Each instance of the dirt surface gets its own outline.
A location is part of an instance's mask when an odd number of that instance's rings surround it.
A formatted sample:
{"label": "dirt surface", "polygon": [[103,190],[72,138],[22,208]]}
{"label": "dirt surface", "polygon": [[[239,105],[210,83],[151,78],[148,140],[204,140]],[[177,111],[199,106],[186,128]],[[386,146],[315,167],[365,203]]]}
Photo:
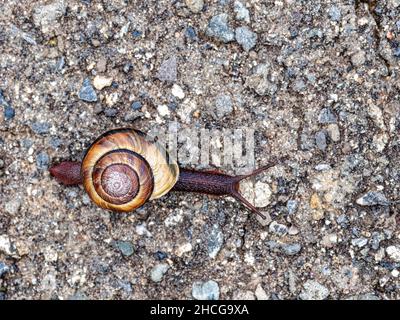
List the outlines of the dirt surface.
{"label": "dirt surface", "polygon": [[[400,0],[366,1],[223,0],[185,1],[60,1],[0,1],[0,299],[327,299],[400,299],[400,248],[399,207],[400,172],[399,141],[400,119]],[[255,130],[255,158],[257,167],[274,158],[289,157],[286,161],[253,180],[259,185],[254,200],[269,205],[261,210],[270,217],[263,222],[233,199],[217,199],[195,194],[171,194],[147,204],[132,214],[113,214],[93,205],[81,187],[63,187],[48,174],[48,166],[61,160],[81,160],[84,151],[95,138],[108,129],[128,126],[147,131],[156,126],[164,127],[174,120],[183,128],[233,129],[247,124]],[[221,167],[228,173],[237,173],[241,168]]]}

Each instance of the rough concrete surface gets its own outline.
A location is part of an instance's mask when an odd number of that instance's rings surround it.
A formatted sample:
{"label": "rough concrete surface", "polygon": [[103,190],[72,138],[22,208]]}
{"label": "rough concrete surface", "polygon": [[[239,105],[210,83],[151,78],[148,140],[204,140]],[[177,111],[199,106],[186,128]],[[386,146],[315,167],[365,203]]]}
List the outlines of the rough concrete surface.
{"label": "rough concrete surface", "polygon": [[[0,0],[0,299],[369,299],[400,299],[400,220],[398,215],[400,182],[399,132],[400,128],[400,0],[350,0],[334,1],[276,0],[132,1],[66,0],[32,1]],[[184,128],[234,128],[248,123],[255,129],[255,158],[258,167],[272,158],[289,157],[286,161],[253,180],[259,186],[255,201],[268,205],[262,209],[269,219],[262,221],[231,198],[217,199],[195,194],[171,194],[147,204],[132,214],[113,214],[93,205],[81,187],[65,188],[51,178],[47,170],[50,164],[66,159],[80,160],[85,149],[96,136],[111,128],[129,126],[145,130],[176,120]],[[238,168],[221,168],[230,173],[237,173]]]}

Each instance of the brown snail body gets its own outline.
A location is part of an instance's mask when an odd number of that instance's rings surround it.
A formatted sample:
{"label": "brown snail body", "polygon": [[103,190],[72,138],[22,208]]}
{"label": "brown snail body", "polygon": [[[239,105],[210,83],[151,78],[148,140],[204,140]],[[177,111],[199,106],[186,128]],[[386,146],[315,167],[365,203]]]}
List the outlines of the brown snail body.
{"label": "brown snail body", "polygon": [[125,128],[108,131],[95,140],[88,149],[82,162],[65,161],[50,168],[50,172],[57,180],[66,185],[76,185],[82,183],[90,198],[100,207],[119,212],[130,212],[143,205],[146,201],[159,198],[171,191],[194,192],[222,196],[233,196],[254,212],[263,217],[261,213],[239,193],[239,182],[244,179],[257,174],[275,165],[275,162],[262,167],[246,175],[231,176],[223,173],[212,171],[199,171],[180,168],[176,162],[170,158],[165,149],[153,139],[139,130]]}

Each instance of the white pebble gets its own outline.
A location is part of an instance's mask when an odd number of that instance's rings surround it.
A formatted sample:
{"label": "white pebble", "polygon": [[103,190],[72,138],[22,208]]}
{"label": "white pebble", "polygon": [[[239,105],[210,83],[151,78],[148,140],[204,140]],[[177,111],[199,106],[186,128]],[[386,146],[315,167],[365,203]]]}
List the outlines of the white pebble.
{"label": "white pebble", "polygon": [[179,99],[184,99],[185,95],[184,91],[183,90],[179,85],[175,84],[172,87],[172,95],[173,95]]}
{"label": "white pebble", "polygon": [[159,105],[157,108],[158,112],[162,117],[167,116],[171,115],[170,114],[170,113],[169,109],[167,105]]}

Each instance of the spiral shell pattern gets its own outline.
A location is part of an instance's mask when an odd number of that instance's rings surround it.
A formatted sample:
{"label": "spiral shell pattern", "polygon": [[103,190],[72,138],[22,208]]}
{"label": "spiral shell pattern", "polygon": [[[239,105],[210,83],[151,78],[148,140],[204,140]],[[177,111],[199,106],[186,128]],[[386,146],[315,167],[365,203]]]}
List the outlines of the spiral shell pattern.
{"label": "spiral shell pattern", "polygon": [[129,212],[141,206],[148,200],[159,198],[170,190],[175,184],[179,175],[179,168],[176,162],[170,160],[167,152],[161,145],[142,132],[134,129],[117,129],[108,132],[99,137],[89,148],[83,160],[81,171],[84,187],[90,197],[98,206],[115,211]]}

